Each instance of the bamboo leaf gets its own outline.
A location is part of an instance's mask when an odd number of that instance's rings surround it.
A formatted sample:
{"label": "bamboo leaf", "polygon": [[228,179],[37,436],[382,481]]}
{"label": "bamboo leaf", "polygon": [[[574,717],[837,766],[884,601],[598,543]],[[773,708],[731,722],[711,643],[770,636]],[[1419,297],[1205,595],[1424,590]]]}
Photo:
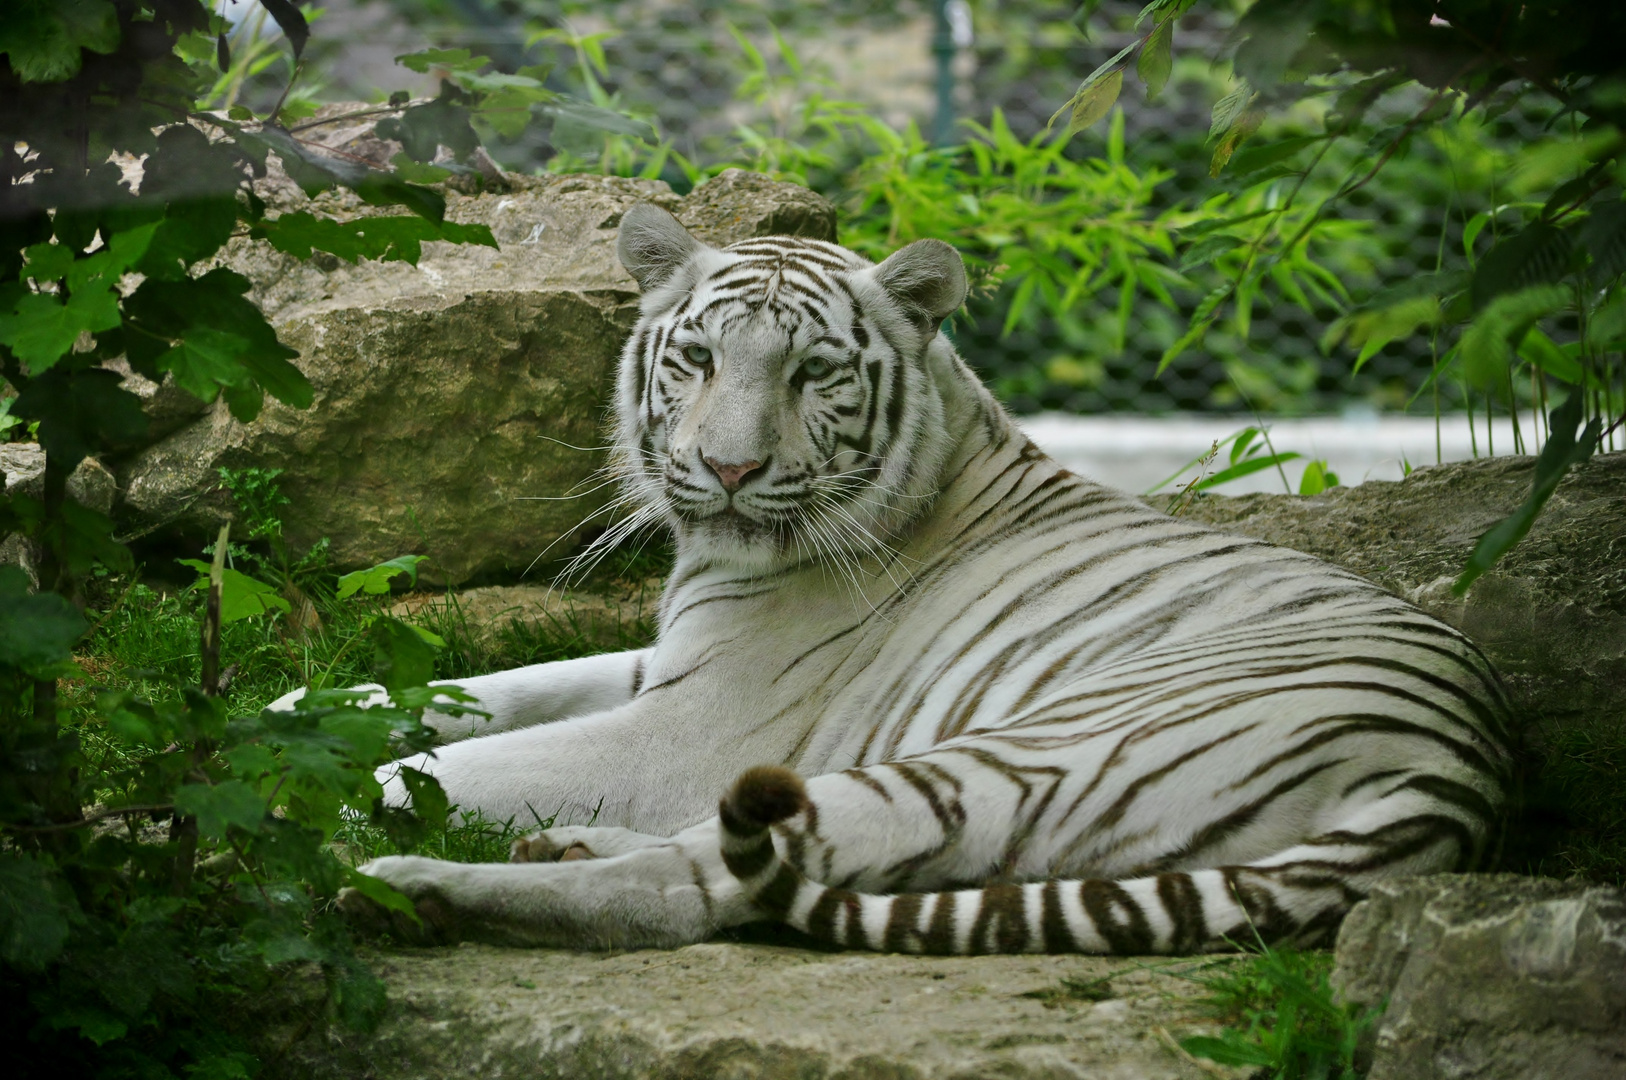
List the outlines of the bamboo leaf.
{"label": "bamboo leaf", "polygon": [[1599,417],[1586,424],[1578,439],[1575,430],[1581,424],[1584,393],[1576,391],[1551,415],[1551,435],[1537,457],[1530,494],[1515,512],[1481,536],[1461,574],[1451,588],[1456,596],[1464,595],[1472,583],[1492,567],[1527,535],[1533,523],[1565,474],[1574,466],[1587,460],[1597,448],[1602,422]]}
{"label": "bamboo leaf", "polygon": [[1570,290],[1560,285],[1542,285],[1498,296],[1476,315],[1460,341],[1468,381],[1479,388],[1501,388],[1505,381],[1513,350],[1536,322],[1568,306],[1571,298]]}
{"label": "bamboo leaf", "polygon": [[1568,233],[1548,223],[1536,222],[1492,248],[1477,264],[1469,291],[1475,308],[1483,308],[1498,296],[1516,290],[1557,281],[1570,271],[1573,242]]}

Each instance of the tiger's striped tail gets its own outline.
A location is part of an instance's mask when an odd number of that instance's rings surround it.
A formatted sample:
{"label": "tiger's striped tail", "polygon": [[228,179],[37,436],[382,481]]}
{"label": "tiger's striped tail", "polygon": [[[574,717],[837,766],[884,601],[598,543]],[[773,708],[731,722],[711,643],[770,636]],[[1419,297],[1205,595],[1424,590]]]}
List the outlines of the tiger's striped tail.
{"label": "tiger's striped tail", "polygon": [[1267,868],[1232,867],[1169,873],[1123,881],[1095,879],[1006,884],[928,893],[872,894],[830,887],[812,880],[777,854],[769,827],[800,812],[809,803],[804,785],[794,772],[777,766],[757,766],[742,774],[719,807],[721,855],[728,869],[740,882],[747,896],[771,917],[837,947],[929,955],[1032,953],[1148,954],[1197,952],[1234,948],[1243,941],[1314,943],[1330,936],[1359,895],[1340,877],[1298,882],[1286,889]]}

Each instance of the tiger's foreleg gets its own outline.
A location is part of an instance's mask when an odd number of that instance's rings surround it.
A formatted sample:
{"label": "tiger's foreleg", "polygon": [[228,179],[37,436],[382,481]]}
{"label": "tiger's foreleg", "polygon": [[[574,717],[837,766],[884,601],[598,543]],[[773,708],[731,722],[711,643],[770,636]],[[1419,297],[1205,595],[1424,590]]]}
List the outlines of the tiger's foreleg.
{"label": "tiger's foreleg", "polygon": [[626,830],[587,829],[583,834],[623,833],[639,846],[617,856],[498,864],[461,864],[416,857],[385,857],[361,867],[363,872],[382,879],[412,899],[419,921],[394,918],[349,889],[341,896],[340,907],[366,929],[387,928],[406,940],[433,943],[472,940],[504,945],[585,948],[673,947],[703,941],[722,928],[764,918],[746,898],[722,861],[715,818],[654,844]]}

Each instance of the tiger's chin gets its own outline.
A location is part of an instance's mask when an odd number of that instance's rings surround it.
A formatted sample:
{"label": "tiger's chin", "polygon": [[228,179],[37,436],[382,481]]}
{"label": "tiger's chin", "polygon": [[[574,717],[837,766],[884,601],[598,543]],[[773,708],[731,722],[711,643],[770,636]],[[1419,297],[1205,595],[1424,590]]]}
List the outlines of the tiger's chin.
{"label": "tiger's chin", "polygon": [[704,558],[707,562],[729,566],[750,574],[770,573],[797,562],[794,540],[783,526],[757,520],[732,509],[699,517],[679,515],[679,531],[684,549]]}
{"label": "tiger's chin", "polygon": [[847,562],[872,556],[886,545],[840,545],[824,530],[812,529],[800,515],[777,521],[761,521],[732,509],[702,517],[681,517],[679,530],[683,549],[715,565],[724,565],[752,575],[766,574],[813,562],[834,560]]}

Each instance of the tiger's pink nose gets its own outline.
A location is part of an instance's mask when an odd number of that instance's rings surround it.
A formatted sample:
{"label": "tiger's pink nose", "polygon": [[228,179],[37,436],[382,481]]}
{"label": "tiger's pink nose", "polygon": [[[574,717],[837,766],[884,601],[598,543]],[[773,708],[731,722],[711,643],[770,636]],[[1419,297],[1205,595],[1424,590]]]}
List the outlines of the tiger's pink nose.
{"label": "tiger's pink nose", "polygon": [[702,460],[718,477],[725,489],[730,492],[736,491],[750,475],[762,468],[762,463],[754,460],[741,463],[725,463],[706,455]]}

